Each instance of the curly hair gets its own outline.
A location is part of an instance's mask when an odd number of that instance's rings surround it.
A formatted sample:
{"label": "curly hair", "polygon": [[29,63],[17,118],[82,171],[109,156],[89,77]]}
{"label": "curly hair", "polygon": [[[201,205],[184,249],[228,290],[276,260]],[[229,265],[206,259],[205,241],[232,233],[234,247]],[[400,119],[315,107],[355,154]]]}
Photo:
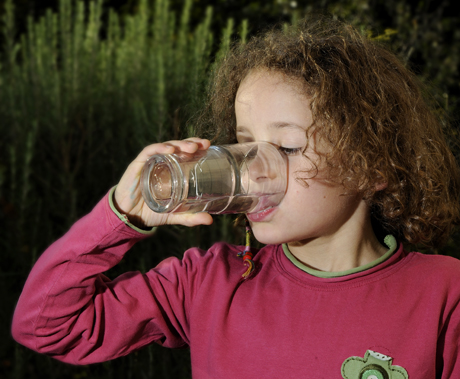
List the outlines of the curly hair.
{"label": "curly hair", "polygon": [[[417,77],[390,51],[379,43],[366,37],[351,26],[326,16],[306,18],[294,26],[270,30],[253,38],[246,44],[236,44],[217,67],[210,89],[208,103],[200,121],[212,134],[207,136],[218,142],[232,143],[236,141],[235,98],[239,85],[249,72],[256,69],[274,70],[300,83],[310,101],[314,127],[331,147],[325,161],[345,188],[361,191],[373,214],[385,231],[405,242],[433,247],[438,246],[444,242],[459,219],[460,176],[458,166],[443,134],[443,126]],[[386,183],[386,189],[376,190],[381,183]]]}

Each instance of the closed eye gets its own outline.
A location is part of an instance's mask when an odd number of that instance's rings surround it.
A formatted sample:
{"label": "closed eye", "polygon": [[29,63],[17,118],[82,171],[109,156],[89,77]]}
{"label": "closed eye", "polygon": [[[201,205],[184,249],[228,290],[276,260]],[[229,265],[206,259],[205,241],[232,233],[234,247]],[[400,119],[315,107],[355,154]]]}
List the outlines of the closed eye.
{"label": "closed eye", "polygon": [[281,147],[280,145],[279,150],[286,155],[295,155],[299,153],[302,149],[303,148],[291,148]]}

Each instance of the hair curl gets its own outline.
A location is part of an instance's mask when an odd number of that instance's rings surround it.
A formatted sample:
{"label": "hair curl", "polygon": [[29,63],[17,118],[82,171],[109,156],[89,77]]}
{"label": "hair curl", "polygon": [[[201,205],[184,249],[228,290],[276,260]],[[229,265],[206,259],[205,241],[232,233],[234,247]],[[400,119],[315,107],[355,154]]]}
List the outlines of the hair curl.
{"label": "hair curl", "polygon": [[[301,82],[311,103],[314,127],[332,147],[325,161],[346,188],[360,190],[370,205],[373,215],[384,229],[401,240],[414,244],[422,243],[427,246],[437,246],[444,242],[459,219],[460,174],[456,161],[447,145],[440,122],[433,107],[424,95],[423,87],[415,75],[409,71],[394,54],[378,43],[364,36],[349,25],[325,16],[306,19],[291,27],[271,30],[253,38],[246,44],[235,45],[217,68],[211,85],[208,104],[199,122],[213,134],[207,136],[219,142],[232,143],[236,141],[234,102],[239,85],[252,69],[274,70]],[[386,188],[379,191],[375,188],[386,182]]]}

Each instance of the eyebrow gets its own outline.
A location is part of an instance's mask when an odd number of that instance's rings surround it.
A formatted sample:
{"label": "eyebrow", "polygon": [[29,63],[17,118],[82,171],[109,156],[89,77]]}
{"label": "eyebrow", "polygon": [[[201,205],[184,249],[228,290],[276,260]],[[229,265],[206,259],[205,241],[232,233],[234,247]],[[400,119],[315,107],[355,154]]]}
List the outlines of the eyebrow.
{"label": "eyebrow", "polygon": [[[279,129],[287,128],[294,129],[299,129],[305,132],[306,128],[294,123],[286,122],[275,122],[270,124],[269,125],[270,128]],[[236,133],[243,133],[248,132],[248,129],[244,126],[237,126],[236,131]]]}
{"label": "eyebrow", "polygon": [[270,127],[278,129],[287,128],[300,129],[304,131],[307,129],[295,123],[285,122],[276,122],[269,125]]}

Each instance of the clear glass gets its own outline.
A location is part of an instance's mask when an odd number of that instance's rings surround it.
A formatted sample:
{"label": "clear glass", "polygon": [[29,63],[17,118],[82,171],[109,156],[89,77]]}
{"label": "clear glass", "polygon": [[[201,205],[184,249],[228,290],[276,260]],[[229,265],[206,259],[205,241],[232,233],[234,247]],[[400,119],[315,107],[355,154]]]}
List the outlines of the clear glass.
{"label": "clear glass", "polygon": [[249,143],[219,146],[211,146],[207,151],[199,151],[193,155],[184,153],[167,155],[155,155],[149,158],[144,167],[141,174],[142,193],[145,201],[152,210],[159,213],[176,212],[188,212],[192,213],[204,211],[214,214],[231,213],[246,213],[257,212],[278,205],[284,196],[287,186],[287,158],[276,146],[267,142],[255,142]]}

